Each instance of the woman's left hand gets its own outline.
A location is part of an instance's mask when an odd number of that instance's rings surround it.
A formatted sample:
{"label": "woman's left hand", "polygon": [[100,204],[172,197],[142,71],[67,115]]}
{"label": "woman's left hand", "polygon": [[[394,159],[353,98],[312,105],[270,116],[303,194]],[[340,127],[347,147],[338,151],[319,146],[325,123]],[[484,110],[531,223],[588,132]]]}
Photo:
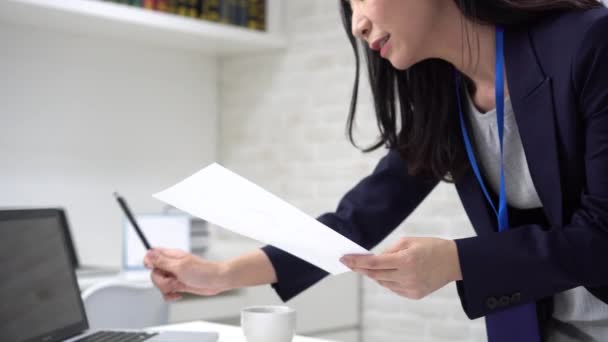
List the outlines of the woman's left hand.
{"label": "woman's left hand", "polygon": [[462,279],[456,244],[454,241],[436,238],[401,238],[397,243],[378,255],[347,255],[339,260],[354,271],[368,277],[397,294],[412,299],[421,299],[451,282]]}

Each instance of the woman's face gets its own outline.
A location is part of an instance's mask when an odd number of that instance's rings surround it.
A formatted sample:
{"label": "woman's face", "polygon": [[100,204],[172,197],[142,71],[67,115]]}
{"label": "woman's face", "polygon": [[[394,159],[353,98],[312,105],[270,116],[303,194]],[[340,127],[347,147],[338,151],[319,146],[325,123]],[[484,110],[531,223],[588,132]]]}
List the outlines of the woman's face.
{"label": "woman's face", "polygon": [[434,38],[438,20],[448,0],[348,0],[353,11],[352,22],[353,35],[361,40],[366,41],[370,48],[379,51],[381,56],[389,60],[394,67],[401,70],[406,69],[424,59],[432,57],[432,42]]}

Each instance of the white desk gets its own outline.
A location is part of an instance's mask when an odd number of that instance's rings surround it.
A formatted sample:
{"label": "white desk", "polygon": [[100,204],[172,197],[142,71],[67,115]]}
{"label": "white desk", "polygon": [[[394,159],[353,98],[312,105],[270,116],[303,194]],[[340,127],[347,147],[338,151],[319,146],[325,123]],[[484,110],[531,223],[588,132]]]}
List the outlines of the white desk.
{"label": "white desk", "polygon": [[[298,333],[346,342],[360,342],[359,321],[359,280],[355,274],[346,274],[327,280],[306,291],[288,304],[298,311],[297,325]],[[257,287],[235,290],[217,296],[189,298],[171,303],[169,307],[169,318],[171,323],[201,321],[212,321],[238,325],[240,310],[244,307],[254,305],[282,305],[283,303],[269,286],[259,286]],[[98,282],[111,281],[151,284],[148,271],[130,271],[113,275],[91,276],[79,276],[78,280],[81,291]],[[332,305],[325,305],[328,301]]]}
{"label": "white desk", "polygon": [[[219,338],[218,342],[246,342],[244,336],[240,327],[199,321],[184,323],[150,328],[146,330],[159,331],[211,331],[219,333]],[[300,336],[295,336],[292,342],[331,342],[328,340],[319,339]]]}
{"label": "white desk", "polygon": [[121,271],[114,273],[83,274],[77,272],[77,279],[78,285],[81,291],[95,284],[100,282],[111,281],[119,282],[140,283],[146,283],[151,284],[150,275],[150,270],[135,270],[133,271]]}

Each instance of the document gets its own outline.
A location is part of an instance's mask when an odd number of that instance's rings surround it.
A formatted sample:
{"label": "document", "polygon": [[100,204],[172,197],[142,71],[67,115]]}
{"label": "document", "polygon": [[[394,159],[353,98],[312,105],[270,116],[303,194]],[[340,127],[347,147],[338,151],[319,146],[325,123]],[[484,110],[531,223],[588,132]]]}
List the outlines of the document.
{"label": "document", "polygon": [[351,271],[338,260],[345,254],[371,254],[367,250],[314,219],[295,207],[253,183],[218,164],[214,163],[166,190],[154,195],[155,198],[190,214],[201,218],[224,228],[264,243],[272,245],[298,257],[332,274],[338,274]]}

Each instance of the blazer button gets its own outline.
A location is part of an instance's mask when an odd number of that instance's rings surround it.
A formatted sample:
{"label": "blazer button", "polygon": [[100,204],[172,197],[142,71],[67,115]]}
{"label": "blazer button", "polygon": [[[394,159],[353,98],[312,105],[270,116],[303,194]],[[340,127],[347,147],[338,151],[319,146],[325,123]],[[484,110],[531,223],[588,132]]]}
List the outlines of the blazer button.
{"label": "blazer button", "polygon": [[500,307],[506,307],[510,305],[511,301],[509,296],[501,296],[499,302]]}
{"label": "blazer button", "polygon": [[495,309],[497,307],[498,303],[498,302],[497,298],[493,297],[489,297],[486,301],[486,306],[490,309]]}
{"label": "blazer button", "polygon": [[521,293],[519,292],[517,292],[513,294],[510,299],[512,304],[516,304],[520,302],[521,300]]}

